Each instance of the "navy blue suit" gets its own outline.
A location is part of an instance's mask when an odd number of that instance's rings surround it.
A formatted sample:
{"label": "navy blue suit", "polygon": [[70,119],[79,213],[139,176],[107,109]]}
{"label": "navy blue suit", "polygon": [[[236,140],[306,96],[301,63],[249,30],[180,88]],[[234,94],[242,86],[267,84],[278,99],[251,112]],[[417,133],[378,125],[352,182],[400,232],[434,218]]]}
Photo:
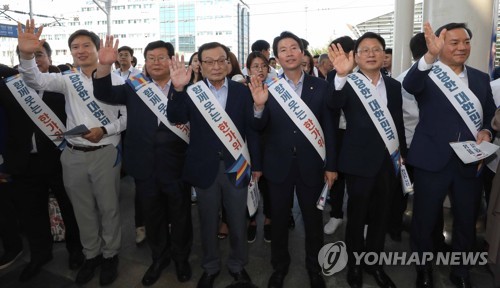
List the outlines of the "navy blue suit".
{"label": "navy blue suit", "polygon": [[[127,172],[134,178],[136,186],[136,192],[140,197],[141,208],[144,215],[147,233],[147,239],[152,251],[152,256],[154,260],[172,255],[175,261],[187,261],[192,244],[192,226],[190,206],[190,195],[189,186],[183,181],[181,173],[184,163],[188,144],[174,133],[162,123],[158,124],[158,118],[140,98],[133,89],[127,84],[112,86],[111,77],[107,76],[99,79],[93,79],[95,97],[105,103],[127,105],[127,132],[125,137],[124,160]],[[172,224],[171,236],[169,232],[169,223]]]}
{"label": "navy blue suit", "polygon": [[[454,213],[453,236],[453,250],[462,252],[471,251],[475,242],[475,223],[481,190],[481,179],[478,175],[478,163],[466,165],[461,162],[450,146],[450,142],[470,140],[474,141],[474,137],[458,113],[449,101],[428,75],[430,70],[420,71],[416,62],[409,71],[403,82],[403,87],[410,93],[414,95],[418,103],[420,120],[415,131],[408,158],[408,163],[415,167],[414,173],[415,183],[414,210],[411,233],[411,241],[412,249],[417,252],[433,252],[433,246],[431,233],[435,225],[445,197],[450,193]],[[495,109],[488,75],[473,68],[466,66],[466,70],[469,89],[476,95],[480,102],[483,110],[483,128],[492,131],[491,122]],[[452,266],[452,273],[464,277],[468,277],[468,269],[464,266]]]}
{"label": "navy blue suit", "polygon": [[[235,160],[200,113],[186,92],[177,92],[171,88],[169,95],[169,103],[167,109],[168,120],[174,123],[191,123],[190,137],[190,142],[187,153],[186,163],[184,167],[183,174],[184,179],[195,187],[206,188],[212,184],[216,177],[219,161],[222,154],[226,170],[232,165]],[[259,148],[259,140],[257,132],[250,126],[251,120],[252,99],[248,88],[242,84],[228,79],[228,97],[225,110],[246,142],[250,153],[252,167],[252,171],[261,171],[260,165]],[[234,185],[235,183],[235,172],[227,175]],[[250,180],[248,179],[240,183],[240,187],[247,186]]]}
{"label": "navy blue suit", "polygon": [[265,139],[263,157],[263,173],[268,181],[270,193],[272,221],[272,264],[274,269],[286,274],[290,263],[290,255],[288,251],[288,223],[290,207],[293,202],[293,193],[295,188],[303,216],[306,235],[306,268],[312,272],[321,272],[317,259],[317,255],[323,244],[322,213],[315,206],[324,185],[324,171],[336,171],[334,131],[338,124],[334,122],[331,111],[327,109],[325,101],[328,89],[327,81],[304,74],[301,98],[308,106],[321,124],[324,134],[326,149],[326,163],[322,160],[317,151],[293,122],[272,95],[270,95],[260,118],[254,117],[255,128],[263,131]]}
{"label": "navy blue suit", "polygon": [[[338,162],[338,169],[345,174],[348,198],[346,237],[346,244],[348,248],[349,265],[355,265],[355,260],[353,252],[383,252],[385,237],[391,204],[396,188],[398,177],[385,144],[376,127],[355,91],[347,81],[341,90],[336,90],[334,80],[330,85],[331,96],[327,100],[329,107],[335,110],[342,109],[345,115],[347,126],[341,146]],[[401,155],[405,158],[406,152],[406,146],[403,122],[401,87],[399,82],[389,77],[382,75],[387,97],[387,106],[385,112],[389,111],[394,121],[398,136]],[[366,242],[363,237],[363,229],[368,220],[368,229]]]}
{"label": "navy blue suit", "polygon": [[[225,173],[235,160],[196,107],[186,91],[180,92],[172,91],[169,95],[169,100],[167,109],[168,119],[174,123],[190,123],[190,141],[183,173],[184,179],[196,187],[200,220],[201,238],[203,253],[202,266],[205,272],[210,275],[220,271],[220,256],[218,248],[217,229],[219,218],[219,211],[222,202],[227,215],[227,221],[229,228],[231,251],[226,262],[229,270],[234,273],[241,272],[248,261],[248,250],[246,238],[246,204],[249,179],[247,178],[236,186],[236,173]],[[261,171],[259,151],[259,137],[256,131],[251,127],[252,115],[252,99],[248,88],[242,84],[226,78],[227,87],[227,98],[225,110],[231,119],[248,146],[253,171]],[[219,92],[226,88],[220,87]]]}

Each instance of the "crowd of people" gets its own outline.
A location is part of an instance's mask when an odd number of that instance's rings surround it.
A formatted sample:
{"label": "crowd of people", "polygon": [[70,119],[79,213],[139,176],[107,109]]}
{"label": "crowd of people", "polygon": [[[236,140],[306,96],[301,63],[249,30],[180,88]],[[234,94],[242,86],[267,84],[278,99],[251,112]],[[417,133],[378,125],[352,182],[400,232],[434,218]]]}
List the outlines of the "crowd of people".
{"label": "crowd of people", "polygon": [[[154,285],[173,259],[178,282],[187,282],[193,277],[189,256],[194,240],[202,243],[201,274],[197,288],[212,287],[223,266],[217,242],[229,236],[230,251],[225,264],[234,281],[229,287],[255,287],[245,268],[249,261],[248,244],[255,241],[257,226],[255,216],[247,213],[249,186],[259,184],[264,210],[264,240],[271,243],[269,288],[283,287],[290,267],[289,230],[295,226],[291,212],[295,195],[304,221],[305,239],[305,268],[312,288],[326,287],[318,255],[324,244],[324,234],[334,234],[345,221],[345,244],[347,248],[347,281],[350,287],[363,287],[363,273],[371,275],[379,287],[397,287],[380,263],[359,263],[356,256],[364,252],[383,253],[387,233],[393,241],[401,241],[402,221],[408,197],[400,175],[407,172],[414,183],[413,212],[410,233],[411,250],[425,260],[424,254],[442,251],[475,252],[476,224],[483,190],[489,203],[487,227],[488,259],[496,287],[500,287],[499,178],[483,170],[498,168],[484,160],[465,165],[450,146],[450,142],[492,142],[500,125],[500,111],[495,114],[500,95],[489,75],[465,64],[470,54],[472,31],[463,23],[449,23],[434,31],[428,22],[409,44],[415,63],[395,80],[391,71],[392,51],[379,34],[367,32],[355,40],[347,35],[333,40],[325,54],[313,56],[307,49],[308,42],[285,30],[270,43],[262,39],[255,42],[243,68],[234,54],[222,42],[203,43],[188,61],[175,53],[173,44],[159,40],[148,43],[144,50],[145,67],[141,70],[134,67],[134,50],[110,36],[101,39],[91,31],[77,30],[68,39],[73,65],[52,66],[50,45],[41,37],[43,29],[30,20],[18,27],[18,65],[15,69],[0,64],[0,125],[1,131],[0,235],[4,248],[0,269],[8,268],[23,252],[21,233],[26,237],[32,257],[18,281],[31,281],[52,258],[52,238],[47,205],[49,192],[57,198],[65,225],[69,269],[79,269],[74,280],[78,285],[91,281],[100,266],[99,283],[104,286],[113,283],[118,276],[121,233],[119,198],[121,172],[134,178],[136,195],[134,203],[137,245],[145,241],[150,246],[152,262],[141,280],[144,286]],[[472,287],[467,260],[459,258],[458,265],[451,266],[449,279],[457,287]],[[416,287],[434,287],[432,260],[416,264]],[[453,216],[452,244],[447,248],[443,241],[443,202],[449,195]],[[194,239],[191,212],[193,187],[200,222],[200,239]],[[316,206],[324,191],[329,190],[330,220],[323,224],[323,211]]]}

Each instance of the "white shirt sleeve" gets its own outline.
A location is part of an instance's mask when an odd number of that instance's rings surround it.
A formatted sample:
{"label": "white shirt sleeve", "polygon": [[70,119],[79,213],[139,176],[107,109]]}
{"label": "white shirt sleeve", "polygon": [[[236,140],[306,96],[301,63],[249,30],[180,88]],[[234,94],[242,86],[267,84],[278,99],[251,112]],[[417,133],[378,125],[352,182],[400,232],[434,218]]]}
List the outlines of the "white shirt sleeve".
{"label": "white shirt sleeve", "polygon": [[345,85],[347,81],[347,76],[341,77],[337,75],[336,75],[334,79],[335,89],[338,90],[342,90],[342,89]]}
{"label": "white shirt sleeve", "polygon": [[58,73],[41,73],[37,66],[34,58],[29,60],[20,59],[20,64],[18,69],[27,85],[35,90],[39,90],[55,92],[65,94],[65,83],[63,79],[62,74]]}
{"label": "white shirt sleeve", "polygon": [[421,57],[419,61],[418,62],[418,68],[420,71],[424,71],[428,70],[432,68],[433,63],[430,64],[426,63],[425,58],[426,57]]}

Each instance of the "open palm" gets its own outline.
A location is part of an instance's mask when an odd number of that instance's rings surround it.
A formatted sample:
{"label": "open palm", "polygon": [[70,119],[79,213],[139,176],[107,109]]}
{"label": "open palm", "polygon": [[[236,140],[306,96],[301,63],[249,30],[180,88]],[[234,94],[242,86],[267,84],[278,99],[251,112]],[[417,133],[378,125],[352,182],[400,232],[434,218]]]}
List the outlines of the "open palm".
{"label": "open palm", "polygon": [[334,67],[336,71],[338,76],[345,76],[353,70],[354,66],[354,60],[353,51],[348,52],[350,53],[345,53],[341,45],[339,44],[332,44],[328,49],[328,56]]}
{"label": "open palm", "polygon": [[117,61],[118,57],[118,48],[119,42],[118,38],[115,42],[114,47],[113,44],[114,37],[107,34],[106,38],[104,45],[103,46],[103,41],[101,38],[100,43],[100,48],[98,52],[98,55],[99,63],[103,65],[111,65]]}
{"label": "open palm", "polygon": [[37,32],[35,33],[36,28],[35,27],[35,23],[33,19],[26,21],[26,25],[23,31],[21,23],[18,23],[18,29],[17,27],[18,35],[18,44],[19,50],[21,54],[27,54],[29,55],[34,53],[38,49],[42,46],[45,41],[45,39],[39,40],[43,29],[43,25],[39,27]]}
{"label": "open palm", "polygon": [[252,94],[253,99],[256,106],[262,106],[267,102],[268,98],[268,89],[267,85],[262,83],[256,76],[251,76],[249,85],[248,85]]}
{"label": "open palm", "polygon": [[179,54],[177,54],[171,58],[169,67],[170,71],[170,77],[174,88],[179,91],[183,89],[189,83],[191,76],[192,69],[190,65],[186,70],[184,63],[184,58],[183,54],[179,60]]}

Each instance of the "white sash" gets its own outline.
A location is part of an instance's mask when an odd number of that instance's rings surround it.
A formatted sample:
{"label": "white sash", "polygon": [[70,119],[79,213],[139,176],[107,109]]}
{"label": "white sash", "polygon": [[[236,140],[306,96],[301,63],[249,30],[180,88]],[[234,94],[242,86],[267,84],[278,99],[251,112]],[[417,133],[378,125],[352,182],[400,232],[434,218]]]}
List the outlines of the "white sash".
{"label": "white sash", "polygon": [[237,184],[244,179],[244,175],[250,176],[250,157],[247,146],[245,142],[234,123],[208,87],[205,82],[200,81],[187,88],[187,92],[193,102],[204,118],[220,140],[236,161],[234,165],[226,172],[236,172]]}
{"label": "white sash", "polygon": [[19,74],[6,78],[5,81],[7,86],[16,100],[31,119],[37,126],[58,148],[62,149],[63,138],[58,136],[66,130],[65,126],[55,113],[54,113],[40,97],[35,90],[26,85],[20,74]]}
{"label": "white sash", "polygon": [[81,80],[81,73],[75,68],[62,72],[62,73],[69,89],[74,90],[74,94],[73,92],[72,95],[77,95],[82,107],[88,108],[83,110],[89,117],[89,118],[97,120],[102,127],[113,122],[116,121],[116,117],[114,114],[106,115],[99,105],[100,103],[94,96],[92,87],[86,87],[87,83]]}
{"label": "white sash", "polygon": [[434,63],[429,74],[429,76],[439,88],[454,107],[464,121],[476,140],[477,134],[481,129],[483,123],[482,119],[483,115],[482,107],[480,102],[474,94],[452,69],[443,63],[439,61]]}
{"label": "white sash", "polygon": [[189,143],[189,138],[190,128],[188,124],[183,124],[175,125],[169,122],[167,118],[167,106],[168,100],[167,98],[156,85],[141,73],[126,79],[126,83],[131,86],[139,97],[158,118],[163,124],[179,137],[187,143]]}
{"label": "white sash", "polygon": [[284,78],[271,78],[265,82],[269,86],[269,91],[293,122],[313,146],[323,161],[325,160],[326,156],[324,134],[321,126],[314,114],[303,100],[298,95],[287,82]]}
{"label": "white sash", "polygon": [[384,105],[380,105],[379,97],[380,97],[375,87],[365,76],[360,73],[352,73],[347,76],[347,80],[359,98],[384,142],[387,148],[395,168],[396,176],[399,172],[399,162],[400,158],[399,143],[397,131],[393,118],[388,109]]}

